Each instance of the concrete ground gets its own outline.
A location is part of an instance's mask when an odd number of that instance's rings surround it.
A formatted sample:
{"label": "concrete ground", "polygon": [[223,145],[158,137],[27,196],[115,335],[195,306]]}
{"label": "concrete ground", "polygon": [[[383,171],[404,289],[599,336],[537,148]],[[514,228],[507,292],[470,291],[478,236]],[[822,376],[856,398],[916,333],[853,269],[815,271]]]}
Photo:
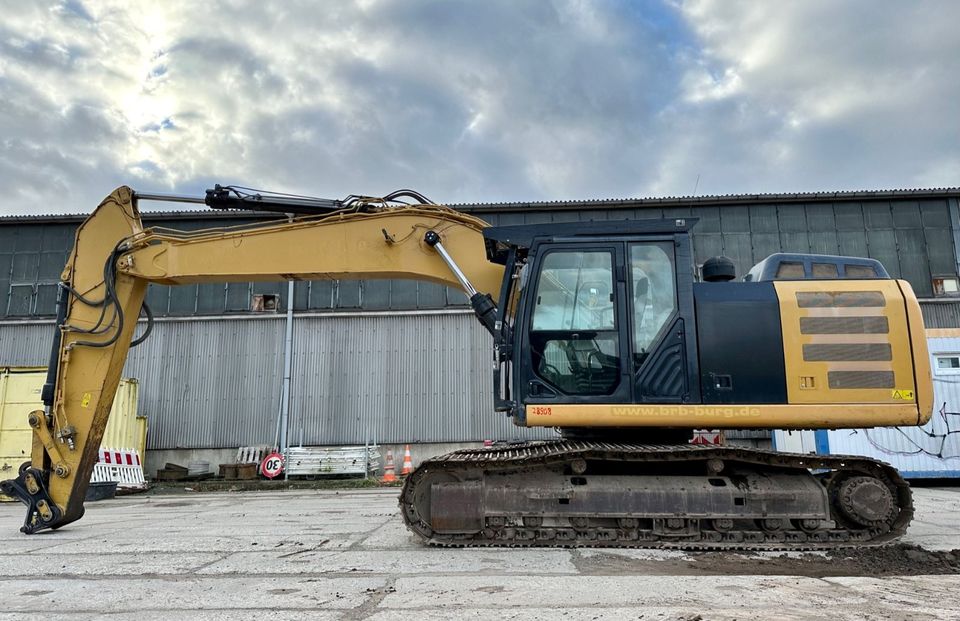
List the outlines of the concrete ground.
{"label": "concrete ground", "polygon": [[[960,579],[951,555],[904,546],[866,554],[693,554],[636,550],[435,549],[422,546],[407,533],[397,511],[397,488],[368,490],[263,492],[132,496],[88,505],[86,518],[59,531],[28,536],[17,533],[23,514],[21,504],[0,504],[0,619],[97,619],[106,618],[167,619],[359,619],[423,621],[459,618],[505,621],[515,619],[673,620],[824,619],[960,619]],[[905,540],[931,551],[960,549],[960,488],[916,489],[917,518]]]}

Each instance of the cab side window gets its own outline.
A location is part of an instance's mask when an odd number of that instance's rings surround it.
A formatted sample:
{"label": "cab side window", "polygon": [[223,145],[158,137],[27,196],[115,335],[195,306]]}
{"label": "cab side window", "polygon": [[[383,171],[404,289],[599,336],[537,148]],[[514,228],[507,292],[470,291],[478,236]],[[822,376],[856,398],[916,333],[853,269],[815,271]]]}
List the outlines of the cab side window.
{"label": "cab side window", "polygon": [[655,343],[659,334],[667,322],[677,310],[677,303],[673,249],[671,244],[657,243],[633,244],[630,248],[630,261],[633,319],[633,348],[636,364],[641,364]]}

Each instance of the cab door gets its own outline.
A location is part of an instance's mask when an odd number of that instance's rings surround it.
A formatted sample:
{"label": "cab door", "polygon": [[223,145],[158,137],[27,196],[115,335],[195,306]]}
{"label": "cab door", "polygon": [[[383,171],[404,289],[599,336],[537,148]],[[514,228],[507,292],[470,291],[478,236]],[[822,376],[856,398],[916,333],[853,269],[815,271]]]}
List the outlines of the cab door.
{"label": "cab door", "polygon": [[516,369],[519,401],[526,404],[593,403],[630,403],[632,390],[626,310],[627,287],[623,243],[573,244],[538,244],[531,251],[530,276],[520,314],[525,328],[517,331],[517,346],[520,352],[520,363]]}

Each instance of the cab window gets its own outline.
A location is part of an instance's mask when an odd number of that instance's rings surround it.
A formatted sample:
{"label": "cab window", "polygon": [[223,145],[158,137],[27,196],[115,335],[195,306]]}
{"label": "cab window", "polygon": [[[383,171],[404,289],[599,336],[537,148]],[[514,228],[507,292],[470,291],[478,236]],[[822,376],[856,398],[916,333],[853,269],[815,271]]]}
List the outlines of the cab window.
{"label": "cab window", "polygon": [[553,251],[545,256],[541,265],[534,302],[530,335],[533,368],[539,377],[565,394],[580,395],[603,395],[612,393],[618,384],[620,368],[612,253],[604,251]]}
{"label": "cab window", "polygon": [[666,243],[645,243],[630,246],[630,260],[633,324],[633,346],[637,364],[641,363],[655,344],[658,336],[677,309],[674,257],[672,244]]}

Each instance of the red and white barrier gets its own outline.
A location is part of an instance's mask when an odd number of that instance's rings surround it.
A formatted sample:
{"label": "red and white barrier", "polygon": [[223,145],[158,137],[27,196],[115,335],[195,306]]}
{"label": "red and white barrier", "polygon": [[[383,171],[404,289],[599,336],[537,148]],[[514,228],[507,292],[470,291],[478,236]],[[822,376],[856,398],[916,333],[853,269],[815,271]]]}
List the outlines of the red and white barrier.
{"label": "red and white barrier", "polygon": [[95,465],[90,482],[102,482],[117,481],[118,489],[129,490],[144,490],[147,486],[144,475],[141,459],[137,451],[133,449],[109,449],[100,448],[99,453],[99,460]]}
{"label": "red and white barrier", "polygon": [[721,430],[694,430],[693,438],[690,441],[691,444],[698,445],[725,445],[725,440]]}

